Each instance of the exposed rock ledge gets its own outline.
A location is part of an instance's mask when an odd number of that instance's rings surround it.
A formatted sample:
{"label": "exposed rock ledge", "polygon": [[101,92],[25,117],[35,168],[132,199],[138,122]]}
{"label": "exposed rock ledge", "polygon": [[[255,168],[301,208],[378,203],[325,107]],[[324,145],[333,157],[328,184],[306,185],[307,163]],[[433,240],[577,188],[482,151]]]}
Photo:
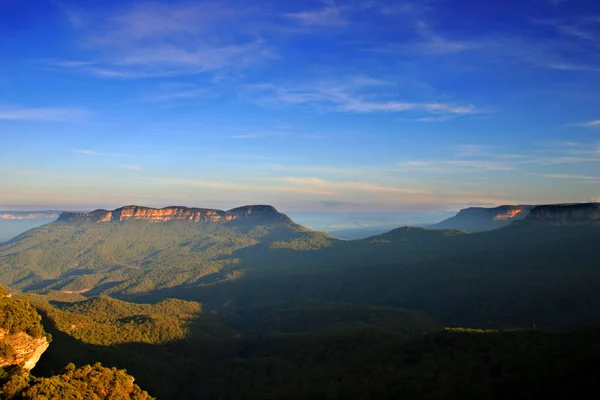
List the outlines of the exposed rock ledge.
{"label": "exposed rock ledge", "polygon": [[7,354],[0,356],[0,368],[15,365],[19,365],[23,368],[29,370],[33,369],[39,360],[41,356],[49,346],[48,340],[44,337],[35,338],[23,332],[11,334],[5,329],[0,329],[0,342],[3,343],[5,348],[9,349]]}
{"label": "exposed rock ledge", "polygon": [[153,222],[160,222],[176,220],[186,220],[196,222],[206,222],[229,221],[238,219],[255,218],[284,221],[289,219],[286,215],[278,212],[274,207],[266,205],[255,205],[245,206],[226,211],[213,209],[193,208],[174,206],[159,209],[132,205],[116,209],[111,211],[107,210],[97,210],[87,213],[82,213],[64,212],[57,221],[66,222],[96,222],[94,223],[121,221],[136,220],[145,220]]}

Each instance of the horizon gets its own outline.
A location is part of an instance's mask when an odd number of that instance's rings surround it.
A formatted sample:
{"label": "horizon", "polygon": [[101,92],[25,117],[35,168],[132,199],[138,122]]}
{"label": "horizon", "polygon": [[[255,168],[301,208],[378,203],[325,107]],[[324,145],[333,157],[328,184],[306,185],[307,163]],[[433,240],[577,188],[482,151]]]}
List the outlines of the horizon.
{"label": "horizon", "polygon": [[113,209],[130,203],[159,208],[172,204],[200,205],[207,208],[230,209],[239,204],[270,204],[284,212],[363,213],[444,213],[471,207],[493,207],[509,204],[556,204],[600,201],[600,117],[596,87],[600,84],[600,3],[550,0],[509,1],[501,7],[472,0],[432,1],[250,1],[105,1],[102,6],[68,0],[7,1],[0,3],[0,26],[3,76],[0,80],[0,159],[1,211],[35,211]]}

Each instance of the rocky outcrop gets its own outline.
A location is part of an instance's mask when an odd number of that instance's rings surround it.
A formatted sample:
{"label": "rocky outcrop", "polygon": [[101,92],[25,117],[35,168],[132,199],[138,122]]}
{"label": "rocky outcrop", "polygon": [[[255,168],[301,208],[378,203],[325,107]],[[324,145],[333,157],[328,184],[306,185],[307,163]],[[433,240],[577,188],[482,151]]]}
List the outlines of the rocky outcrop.
{"label": "rocky outcrop", "polygon": [[0,329],[0,362],[0,368],[11,366],[20,366],[25,369],[30,370],[34,368],[41,356],[49,346],[48,340],[44,337],[35,338],[24,332],[11,333],[6,329]]}
{"label": "rocky outcrop", "polygon": [[213,209],[195,208],[176,206],[167,207],[159,209],[132,205],[119,208],[111,211],[107,210],[97,210],[87,213],[64,212],[57,221],[66,222],[91,222],[98,223],[135,220],[144,220],[152,222],[163,222],[177,220],[183,220],[195,222],[209,222],[228,221],[244,219],[253,219],[289,221],[287,216],[277,211],[274,207],[266,205],[255,205],[245,206],[226,211]]}
{"label": "rocky outcrop", "polygon": [[459,211],[455,216],[429,227],[433,229],[456,229],[468,232],[479,232],[492,230],[504,227],[510,224],[514,221],[523,220],[534,206],[528,205],[505,205],[493,208],[475,207],[467,208]]}
{"label": "rocky outcrop", "polygon": [[528,216],[518,224],[520,226],[539,225],[556,227],[567,226],[600,226],[600,203],[581,203],[579,204],[567,204],[545,205],[537,206],[531,210]]}

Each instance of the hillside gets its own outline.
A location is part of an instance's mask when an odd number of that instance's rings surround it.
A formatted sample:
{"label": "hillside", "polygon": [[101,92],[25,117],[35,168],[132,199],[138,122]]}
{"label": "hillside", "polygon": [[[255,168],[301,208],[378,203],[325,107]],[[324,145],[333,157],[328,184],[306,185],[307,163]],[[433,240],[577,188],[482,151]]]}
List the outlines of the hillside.
{"label": "hillside", "polygon": [[[276,310],[256,307],[244,316],[221,316],[222,321],[245,328],[238,335],[207,338],[190,333],[187,339],[159,345],[133,342],[101,347],[75,339],[71,330],[56,330],[48,319],[55,342],[38,365],[42,376],[72,361],[82,364],[97,361],[127,369],[145,389],[163,399],[236,398],[259,399],[289,398],[294,399],[340,397],[351,399],[377,398],[412,399],[517,398],[571,398],[595,398],[600,391],[596,377],[600,371],[596,361],[600,354],[597,340],[599,328],[558,333],[529,330],[496,331],[458,328],[444,329],[424,313],[385,307],[362,306],[311,301],[279,304]],[[103,315],[91,312],[93,320]]]}
{"label": "hillside", "polygon": [[432,229],[452,229],[461,230],[467,232],[482,232],[501,228],[507,226],[511,223],[525,218],[534,206],[528,205],[506,205],[493,208],[475,207],[467,208],[459,211],[456,215],[439,223],[427,226]]}
{"label": "hillside", "polygon": [[[37,378],[30,373],[48,349],[51,335],[46,333],[41,323],[42,318],[34,306],[28,300],[18,299],[6,293],[4,288],[0,286],[0,398],[5,400],[74,398],[81,399],[124,399],[147,400],[153,399],[134,382],[134,378],[121,369],[103,367],[98,363],[77,368],[72,364],[67,365],[60,375],[49,376],[45,378]],[[71,349],[61,348],[56,349],[67,354]]]}
{"label": "hillside", "polygon": [[[122,212],[114,212],[118,220],[90,222],[85,218],[61,220],[26,233],[17,240],[0,247],[0,280],[22,290],[43,293],[83,294],[87,297],[102,294],[143,302],[154,302],[168,297],[201,302],[209,310],[218,310],[225,304],[237,313],[258,305],[276,305],[284,302],[310,299],[422,310],[446,324],[477,327],[542,327],[565,328],[600,323],[600,296],[597,291],[600,275],[595,262],[600,256],[600,230],[592,223],[581,223],[586,217],[595,222],[595,211],[580,216],[579,205],[558,205],[550,209],[536,208],[523,220],[502,229],[479,233],[406,227],[359,241],[338,241],[324,234],[307,230],[271,208],[261,208],[269,212],[239,219],[208,221],[190,219],[161,221],[121,220]],[[559,226],[538,222],[559,214],[564,215]]]}
{"label": "hillside", "polygon": [[[596,261],[600,256],[600,230],[596,224],[597,205],[538,206],[526,218],[501,229],[479,233],[406,227],[358,241],[339,241],[321,233],[309,231],[283,217],[195,220],[198,214],[173,213],[186,219],[164,220],[153,211],[125,221],[119,213],[92,221],[73,216],[33,230],[1,248],[2,279],[10,278],[27,290],[46,294],[29,297],[43,315],[43,324],[55,340],[36,366],[36,374],[53,380],[54,372],[73,362],[79,365],[100,363],[129,371],[144,388],[160,398],[239,398],[326,398],[333,395],[348,398],[494,398],[599,393],[596,383],[597,329],[570,331],[600,323],[600,275]],[[17,277],[31,272],[55,277],[38,279],[33,287]],[[563,333],[541,332],[538,328],[570,330]],[[75,282],[88,284],[89,290],[76,290]],[[206,273],[207,266],[215,266],[215,271]],[[444,326],[467,328],[442,330]]]}
{"label": "hillside", "polygon": [[[28,231],[15,240],[0,247],[0,282],[27,291],[39,291],[58,290],[63,292],[132,294],[188,284],[200,284],[234,277],[242,273],[237,267],[239,260],[234,253],[250,247],[316,249],[331,245],[336,240],[325,234],[308,231],[271,207],[261,206],[248,206],[224,212],[177,208],[157,210],[136,207],[119,209],[111,212],[97,211],[86,214],[64,213],[56,222]],[[165,217],[164,212],[172,214]]]}

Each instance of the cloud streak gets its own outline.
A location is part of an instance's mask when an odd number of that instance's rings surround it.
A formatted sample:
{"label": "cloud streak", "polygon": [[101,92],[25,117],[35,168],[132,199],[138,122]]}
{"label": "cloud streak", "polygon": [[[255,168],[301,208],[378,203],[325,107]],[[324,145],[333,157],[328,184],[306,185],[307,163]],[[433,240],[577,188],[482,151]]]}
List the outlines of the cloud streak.
{"label": "cloud streak", "polygon": [[27,120],[55,122],[78,122],[86,118],[90,113],[86,110],[81,108],[69,107],[62,108],[48,107],[14,107],[0,106],[0,120],[27,121]]}
{"label": "cloud streak", "polygon": [[63,60],[51,62],[51,67],[78,70],[104,78],[142,78],[146,77],[188,75],[227,70],[240,70],[273,56],[259,35],[244,32],[245,20],[253,14],[239,7],[231,7],[215,2],[199,2],[195,3],[140,3],[133,7],[97,17],[88,15],[89,23],[78,25],[83,33],[80,44],[89,55],[88,60]]}
{"label": "cloud streak", "polygon": [[271,105],[307,105],[315,107],[322,111],[330,111],[360,113],[397,113],[411,111],[415,111],[441,115],[467,115],[476,114],[480,112],[473,104],[457,104],[442,102],[428,102],[404,101],[381,99],[386,95],[380,91],[391,83],[363,76],[354,76],[341,81],[318,81],[314,83],[300,86],[283,86],[270,83],[255,84],[247,86],[253,93],[258,92],[261,96],[262,102]]}
{"label": "cloud streak", "polygon": [[580,123],[575,123],[570,125],[570,126],[579,127],[600,127],[600,120],[591,120],[593,121],[589,121]]}

